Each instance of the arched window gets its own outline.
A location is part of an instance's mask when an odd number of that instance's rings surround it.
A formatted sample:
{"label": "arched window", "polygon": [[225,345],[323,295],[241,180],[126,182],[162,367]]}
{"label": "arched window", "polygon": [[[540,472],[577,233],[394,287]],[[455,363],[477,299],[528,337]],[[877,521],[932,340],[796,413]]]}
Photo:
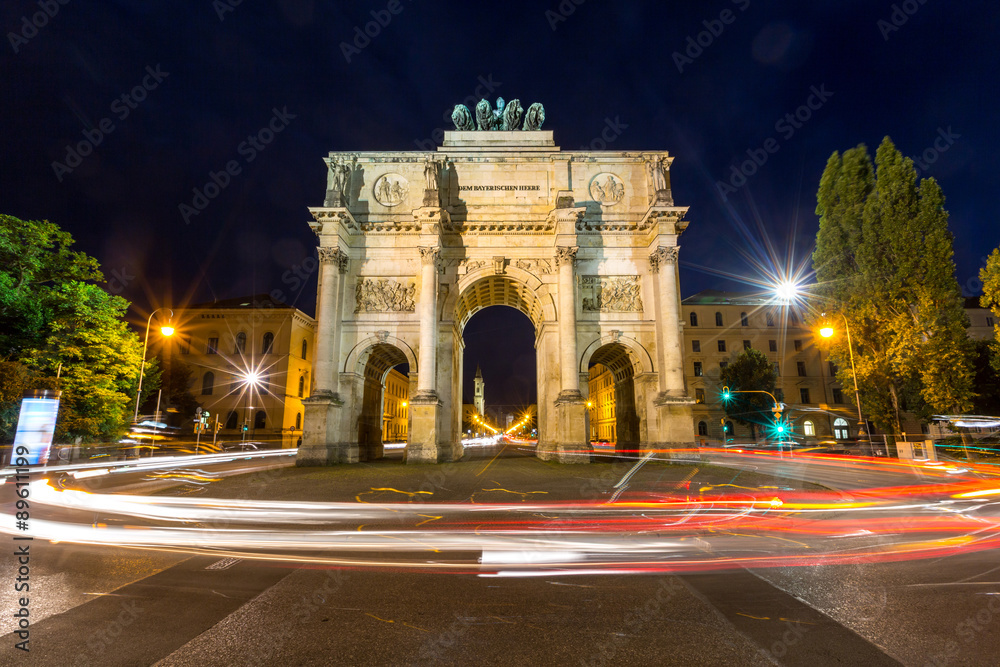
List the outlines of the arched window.
{"label": "arched window", "polygon": [[766,326],[771,327],[775,326],[774,323],[773,313],[769,312],[767,313],[766,314]]}
{"label": "arched window", "polygon": [[803,432],[805,436],[815,436],[815,428],[814,423],[810,420],[806,420],[803,424]]}
{"label": "arched window", "polygon": [[747,312],[741,312],[740,316],[741,318],[741,326],[744,327],[749,327]]}
{"label": "arched window", "polygon": [[838,440],[848,439],[849,435],[848,422],[842,418],[837,418],[834,422],[834,437]]}
{"label": "arched window", "polygon": [[238,425],[238,416],[236,411],[230,411],[225,424],[225,428],[232,430],[236,429]]}
{"label": "arched window", "polygon": [[306,339],[303,339],[301,345],[301,356],[304,361],[307,357],[307,347],[308,347]]}
{"label": "arched window", "polygon": [[203,379],[201,394],[204,395],[212,395],[214,388],[214,372],[209,371],[204,374]]}
{"label": "arched window", "polygon": [[262,410],[256,412],[254,422],[253,429],[261,429],[265,428],[266,424],[266,413]]}
{"label": "arched window", "polygon": [[235,354],[242,354],[245,352],[247,337],[245,333],[241,331],[237,335],[235,339]]}
{"label": "arched window", "polygon": [[720,312],[716,312],[715,315],[715,324],[720,327],[723,326],[723,320],[722,313]]}
{"label": "arched window", "polygon": [[691,311],[690,316],[690,322],[692,327],[697,327],[698,325],[698,318],[696,313]]}
{"label": "arched window", "polygon": [[300,376],[298,387],[298,397],[304,397],[305,380],[305,376]]}
{"label": "arched window", "polygon": [[296,415],[295,424],[295,430],[299,430],[301,429],[301,425],[302,417],[301,413],[297,413]]}
{"label": "arched window", "polygon": [[698,436],[707,436],[707,424],[703,421],[699,421],[698,426]]}
{"label": "arched window", "polygon": [[262,354],[270,354],[273,352],[273,348],[274,336],[272,332],[268,332],[263,335],[262,346]]}

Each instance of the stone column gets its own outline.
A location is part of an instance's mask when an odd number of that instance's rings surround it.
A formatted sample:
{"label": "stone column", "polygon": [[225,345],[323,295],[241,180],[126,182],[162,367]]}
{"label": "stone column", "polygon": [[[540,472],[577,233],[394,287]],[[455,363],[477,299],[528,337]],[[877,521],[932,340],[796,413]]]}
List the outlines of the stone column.
{"label": "stone column", "polygon": [[554,403],[554,430],[551,443],[543,443],[540,437],[537,455],[544,460],[556,460],[563,463],[590,463],[590,448],[585,401],[580,391],[577,350],[575,275],[574,268],[578,247],[560,246],[556,248],[556,263],[558,267],[558,331],[560,392]]}
{"label": "stone column", "polygon": [[695,443],[692,409],[694,401],[686,395],[683,372],[683,344],[680,325],[679,292],[677,277],[678,246],[658,247],[650,257],[650,265],[654,274],[658,274],[657,287],[660,303],[658,330],[663,353],[659,394],[653,402],[659,411],[657,446],[664,456],[671,456],[671,449],[694,447]]}
{"label": "stone column", "polygon": [[321,268],[322,283],[317,316],[317,325],[315,367],[314,375],[315,385],[314,396],[337,397],[337,383],[335,378],[336,364],[334,353],[339,332],[338,301],[340,290],[340,275],[347,270],[348,256],[338,248],[320,247],[318,251]]}
{"label": "stone column", "polygon": [[321,268],[322,284],[320,288],[316,338],[314,371],[315,389],[308,398],[303,401],[305,415],[302,444],[299,448],[296,460],[298,466],[321,465],[344,462],[355,462],[344,456],[338,434],[342,402],[338,396],[337,365],[336,353],[340,337],[339,297],[341,289],[341,274],[347,271],[349,257],[338,247],[319,247],[318,252]]}
{"label": "stone column", "polygon": [[436,362],[438,327],[436,308],[438,285],[438,261],[440,253],[439,248],[429,248],[419,247],[421,258],[421,290],[417,312],[420,323],[419,348],[418,396],[432,396],[436,398]]}
{"label": "stone column", "polygon": [[679,246],[659,247],[650,257],[651,268],[654,274],[658,274],[657,288],[660,296],[661,313],[660,327],[664,352],[663,357],[663,378],[661,382],[661,391],[670,396],[677,397],[685,396],[683,369],[683,344],[680,326],[679,291],[676,270],[679,251]]}
{"label": "stone column", "polygon": [[578,247],[557,247],[555,260],[558,267],[559,315],[561,386],[560,398],[582,398],[579,388],[579,374],[577,368],[576,303],[574,266]]}
{"label": "stone column", "polygon": [[452,446],[444,441],[446,429],[443,424],[442,405],[437,389],[438,323],[436,306],[437,302],[440,248],[436,247],[420,247],[421,263],[421,286],[417,311],[420,323],[417,392],[409,401],[410,424],[411,428],[405,453],[406,463],[435,463],[450,457]]}

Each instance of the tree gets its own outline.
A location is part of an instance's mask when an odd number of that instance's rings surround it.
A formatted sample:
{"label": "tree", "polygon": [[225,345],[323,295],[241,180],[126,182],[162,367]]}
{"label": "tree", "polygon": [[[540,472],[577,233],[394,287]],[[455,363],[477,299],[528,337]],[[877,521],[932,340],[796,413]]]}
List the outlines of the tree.
{"label": "tree", "polygon": [[[190,366],[179,359],[169,357],[159,362],[159,367],[162,371],[156,384],[162,391],[160,398],[160,409],[169,425],[179,427],[189,427],[200,404],[190,390],[193,372]],[[141,410],[143,414],[152,414],[156,409],[157,393],[155,392],[145,397]],[[147,362],[147,370],[151,362],[158,362],[155,357]]]}
{"label": "tree", "polygon": [[53,388],[62,390],[56,438],[79,437],[89,440],[116,440],[124,431],[131,416],[130,404],[137,386],[142,347],[138,335],[130,330],[123,318],[129,304],[123,298],[111,295],[94,283],[102,279],[96,260],[83,253],[72,251],[73,238],[50,222],[23,221],[11,216],[0,215],[0,359],[12,364],[4,372],[11,386],[28,383],[33,388]]}
{"label": "tree", "polygon": [[[772,364],[763,352],[750,348],[742,351],[720,374],[720,381],[733,392],[742,392],[749,391],[774,393],[777,377]],[[733,393],[729,399],[722,403],[727,416],[741,424],[750,427],[753,439],[757,438],[757,426],[772,423],[771,413],[774,403],[768,395],[763,393]]]}
{"label": "tree", "polygon": [[[882,430],[899,433],[904,405],[916,411],[955,413],[969,410],[973,394],[972,347],[965,332],[967,323],[953,261],[953,244],[941,189],[933,178],[918,180],[911,160],[901,155],[887,136],[878,148],[874,167],[864,144],[830,157],[820,182],[816,211],[821,220],[812,262],[818,281],[815,290],[827,309],[846,316],[854,342],[854,360],[865,411]],[[841,336],[832,345],[831,356],[841,370],[837,380],[846,385],[853,384],[846,338]]]}
{"label": "tree", "polygon": [[980,279],[983,284],[983,294],[980,300],[981,307],[990,309],[997,321],[994,327],[994,336],[991,348],[993,352],[992,357],[992,364],[996,370],[1000,372],[1000,248],[994,250],[988,258],[986,266],[980,271]]}

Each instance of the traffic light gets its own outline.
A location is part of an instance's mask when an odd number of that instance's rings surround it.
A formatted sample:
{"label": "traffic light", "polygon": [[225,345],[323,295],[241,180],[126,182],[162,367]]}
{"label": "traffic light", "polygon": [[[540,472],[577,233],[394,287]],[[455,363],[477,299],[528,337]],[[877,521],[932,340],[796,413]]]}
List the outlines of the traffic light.
{"label": "traffic light", "polygon": [[242,430],[244,433],[248,431],[249,429],[247,424],[245,422],[242,426]]}
{"label": "traffic light", "polygon": [[780,421],[782,416],[783,406],[781,403],[776,403],[772,409],[773,414],[774,412],[774,417],[776,421]]}
{"label": "traffic light", "polygon": [[728,386],[723,386],[721,397],[723,401],[727,401],[731,399],[731,394],[730,390]]}
{"label": "traffic light", "polygon": [[210,413],[209,411],[205,410],[204,409],[201,413],[201,419],[202,423],[206,425],[209,423]]}

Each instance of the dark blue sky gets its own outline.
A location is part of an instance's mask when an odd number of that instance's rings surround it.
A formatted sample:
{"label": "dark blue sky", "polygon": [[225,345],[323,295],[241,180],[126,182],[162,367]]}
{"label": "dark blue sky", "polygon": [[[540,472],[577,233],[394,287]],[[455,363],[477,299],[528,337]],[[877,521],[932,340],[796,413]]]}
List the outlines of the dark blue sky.
{"label": "dark blue sky", "polygon": [[[1000,135],[996,128],[999,10],[991,4],[870,0],[661,2],[525,1],[490,3],[414,0],[324,3],[305,0],[242,3],[223,11],[232,1],[41,2],[55,16],[44,17],[38,1],[8,0],[0,9],[4,40],[0,48],[0,211],[24,218],[47,218],[72,232],[81,248],[100,259],[112,290],[135,302],[136,307],[280,290],[286,300],[313,312],[314,278],[302,269],[315,244],[305,208],[322,203],[326,172],[320,158],[331,150],[409,150],[430,146],[434,130],[449,127],[444,114],[488,80],[495,96],[542,102],[557,143],[567,149],[600,148],[604,131],[610,150],[668,150],[676,157],[671,178],[677,204],[690,206],[690,228],[681,238],[683,296],[706,288],[741,289],[718,272],[761,278],[752,258],[800,263],[808,258],[816,231],[815,190],[829,153],[866,142],[872,150],[887,133],[906,155],[936,158],[924,172],[942,183],[955,237],[958,281],[968,295],[977,291],[976,275],[1000,235],[993,209]],[[233,159],[241,169],[199,215],[184,219],[179,208]],[[716,182],[730,180],[732,168],[760,151],[770,137],[778,148],[724,203]],[[343,48],[373,16],[391,19],[364,48],[345,57]],[[52,167],[89,134],[101,141],[71,172]],[[271,121],[277,109],[285,127],[261,150],[242,143]],[[778,123],[821,91],[803,123]],[[145,83],[141,102],[119,98]],[[605,132],[609,118],[620,130]]]}

